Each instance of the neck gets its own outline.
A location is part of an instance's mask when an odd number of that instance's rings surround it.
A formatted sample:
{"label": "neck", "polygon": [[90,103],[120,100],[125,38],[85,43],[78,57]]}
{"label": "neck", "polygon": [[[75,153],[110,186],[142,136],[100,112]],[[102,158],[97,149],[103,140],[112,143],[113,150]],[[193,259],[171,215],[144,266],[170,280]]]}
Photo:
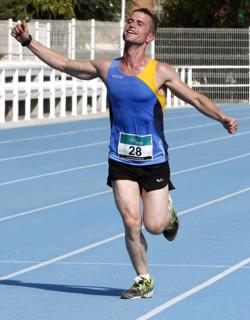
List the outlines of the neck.
{"label": "neck", "polygon": [[147,64],[148,59],[145,54],[146,46],[140,46],[125,44],[124,55],[123,53],[122,62],[129,68],[139,68],[145,66],[146,62]]}

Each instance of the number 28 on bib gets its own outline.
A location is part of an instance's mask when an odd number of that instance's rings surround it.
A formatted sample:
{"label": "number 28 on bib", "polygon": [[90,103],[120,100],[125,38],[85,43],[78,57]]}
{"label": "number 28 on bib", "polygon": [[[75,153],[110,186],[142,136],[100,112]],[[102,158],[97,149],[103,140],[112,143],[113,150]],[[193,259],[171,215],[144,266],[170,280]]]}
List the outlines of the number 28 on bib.
{"label": "number 28 on bib", "polygon": [[120,157],[126,158],[138,161],[143,161],[152,159],[153,155],[152,136],[153,135],[138,135],[123,133],[120,132],[119,142],[118,149],[118,153]]}

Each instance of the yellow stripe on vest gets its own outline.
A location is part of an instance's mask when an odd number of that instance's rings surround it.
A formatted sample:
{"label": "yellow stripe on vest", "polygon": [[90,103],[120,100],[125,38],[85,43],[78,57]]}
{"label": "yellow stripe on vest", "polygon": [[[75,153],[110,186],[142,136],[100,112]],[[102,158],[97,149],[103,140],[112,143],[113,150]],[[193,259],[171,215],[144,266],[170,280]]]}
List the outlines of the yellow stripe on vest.
{"label": "yellow stripe on vest", "polygon": [[166,100],[165,95],[160,95],[156,86],[155,76],[156,70],[157,61],[155,59],[151,59],[148,63],[145,69],[140,73],[136,76],[138,78],[144,82],[149,87],[150,87],[157,97],[157,98],[160,103],[163,110],[165,109],[166,104]]}

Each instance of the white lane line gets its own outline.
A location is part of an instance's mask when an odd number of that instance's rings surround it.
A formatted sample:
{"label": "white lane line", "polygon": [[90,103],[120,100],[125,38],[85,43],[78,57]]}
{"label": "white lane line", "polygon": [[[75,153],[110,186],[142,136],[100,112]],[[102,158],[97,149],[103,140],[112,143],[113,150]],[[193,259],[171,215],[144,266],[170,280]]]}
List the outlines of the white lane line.
{"label": "white lane line", "polygon": [[54,153],[67,151],[81,149],[98,145],[106,144],[108,143],[107,139],[106,141],[102,141],[88,144],[76,146],[62,148],[54,149],[36,153],[26,154],[24,155],[11,157],[1,158],[0,159],[1,162],[5,161],[22,159],[27,158],[44,155],[47,154],[52,154]]}
{"label": "white lane line", "polygon": [[[73,251],[65,254],[45,261],[37,264],[28,268],[22,269],[16,272],[8,274],[2,277],[0,277],[0,281],[10,279],[22,274],[35,270],[54,263],[65,259],[81,253],[112,241],[123,237],[125,233],[120,233],[108,238],[83,247]],[[180,212],[180,215],[188,213],[194,211],[198,209],[212,204],[221,201],[223,201],[231,197],[236,196],[245,192],[250,191],[250,187],[249,187],[219,198],[194,207]],[[65,202],[66,203],[74,202],[74,199],[69,201]],[[110,191],[105,191],[101,193],[98,194],[108,193],[106,192],[112,192]],[[46,209],[41,207],[39,211],[46,210]],[[77,201],[81,200],[79,197]]]}
{"label": "white lane line", "polygon": [[[199,125],[198,125],[186,127],[174,129],[170,129],[170,130],[167,129],[163,132],[167,134],[171,132],[176,132],[189,130],[201,128],[212,126],[219,126],[221,125],[217,122],[210,122],[205,124]],[[239,121],[239,120],[243,121],[241,120],[249,120],[250,118],[250,117],[244,117],[236,119]]]}
{"label": "white lane line", "polygon": [[[101,142],[92,143],[84,145],[75,146],[56,149],[35,153],[27,154],[19,156],[0,158],[0,162],[8,161],[12,160],[16,160],[38,156],[60,152],[68,151],[73,150],[100,145],[109,143],[109,141],[99,141]],[[241,136],[250,134],[250,130],[245,132],[238,133],[235,135],[230,135],[224,136],[217,138],[210,139],[182,145],[174,147],[172,147],[168,149],[169,151],[174,150],[186,148],[202,144],[229,139],[236,138]]]}
{"label": "white lane line", "polygon": [[214,138],[206,140],[196,142],[182,145],[174,147],[169,148],[168,150],[174,150],[181,149],[198,145],[207,143],[219,141],[234,138],[250,134],[250,131],[246,131],[246,132],[237,133],[236,135],[229,135],[217,138]]}
{"label": "white lane line", "polygon": [[[90,168],[100,166],[107,165],[107,162],[99,162],[101,163],[96,163],[87,165],[60,170],[32,176],[17,179],[0,182],[0,187],[8,185],[22,182],[27,181],[43,178],[51,176],[58,175],[62,174],[76,171]],[[228,158],[218,161],[212,162],[199,166],[181,170],[174,172],[171,173],[172,176],[177,175],[184,173],[190,172],[201,169],[217,165],[236,160],[250,156],[250,153],[246,153],[240,155]]]}
{"label": "white lane line", "polygon": [[[109,126],[105,126],[103,127],[90,128],[75,130],[69,131],[56,133],[52,134],[36,136],[23,138],[15,139],[4,140],[0,141],[0,144],[5,144],[19,142],[24,142],[31,141],[35,140],[46,139],[50,138],[63,136],[76,134],[84,132],[88,132],[100,130],[105,130],[110,128]],[[164,122],[165,121],[183,118],[197,117],[201,115],[194,114],[196,115],[181,116],[173,117],[168,117],[164,118]]]}
{"label": "white lane line", "polygon": [[0,141],[0,144],[4,144],[20,142],[25,142],[38,140],[43,139],[47,139],[51,138],[64,136],[68,135],[72,135],[85,132],[90,132],[100,130],[105,130],[110,128],[107,126],[104,127],[90,128],[75,130],[63,132],[51,134],[46,135],[34,136],[26,138],[21,138],[17,139],[7,140]]}
{"label": "white lane line", "polygon": [[[5,216],[0,218],[0,222],[2,222],[15,219],[21,217],[29,215],[46,210],[57,207],[76,202],[83,200],[101,195],[112,192],[112,190],[106,190],[101,192],[100,192],[68,200],[57,203],[42,207],[25,211],[11,215]],[[194,207],[184,210],[179,212],[178,215],[182,215],[202,208],[210,205],[227,199],[238,195],[246,192],[250,191],[250,187],[246,188],[238,191],[218,198]]]}
{"label": "white lane line", "polygon": [[11,220],[25,216],[33,214],[39,212],[54,208],[77,202],[94,197],[109,193],[111,193],[112,190],[106,190],[104,191],[87,195],[80,197],[75,198],[68,200],[56,203],[46,206],[38,208],[25,211],[17,213],[12,215],[6,216],[0,218],[0,222]]}
{"label": "white lane line", "polygon": [[[0,141],[0,144],[5,144],[19,142],[24,142],[50,138],[76,134],[86,132],[88,132],[100,130],[106,130],[110,128],[110,126],[105,126],[101,127],[97,127],[74,130],[64,132],[60,132],[52,134],[36,136],[29,137],[16,139],[6,140],[4,140]],[[199,114],[188,115],[182,116],[168,116],[164,117],[164,122],[169,120],[182,119],[196,117],[201,117],[202,115],[198,113]],[[187,129],[197,128],[212,125],[218,125],[218,123],[211,123],[211,124],[189,127],[186,128]],[[183,129],[174,129],[170,132],[181,131],[186,129],[184,127]],[[238,118],[238,120],[242,120],[249,119],[249,117],[241,117],[243,118]],[[239,111],[237,110],[232,110],[231,112],[235,111]]]}
{"label": "white lane line", "polygon": [[22,274],[41,268],[59,261],[79,254],[89,250],[108,243],[115,240],[122,238],[124,235],[124,233],[120,233],[108,238],[94,243],[84,247],[75,250],[65,254],[42,262],[35,265],[18,271],[4,276],[0,277],[0,281],[7,280],[15,277]]}
{"label": "white lane line", "polygon": [[[246,153],[244,154],[243,154],[229,158],[224,159],[219,161],[212,162],[199,166],[187,169],[180,170],[175,172],[171,173],[171,176],[178,175],[184,173],[190,172],[201,169],[217,165],[232,161],[237,160],[250,156],[250,153]],[[0,185],[1,187],[1,183]]]}
{"label": "white lane line", "polygon": [[[164,268],[176,268],[193,269],[191,268],[198,269],[225,269],[233,267],[230,265],[214,265],[192,264],[169,264],[153,263],[149,263],[148,265],[149,267]],[[99,266],[126,267],[131,267],[131,263],[106,262],[85,262],[63,261],[57,261],[59,262],[55,262],[55,264],[60,265],[68,265],[83,266],[81,265],[88,266]],[[36,260],[0,260],[0,264],[36,264],[41,263],[44,261]],[[241,268],[244,269],[250,269],[250,266],[245,266]]]}
{"label": "white lane line", "polygon": [[87,169],[99,166],[107,165],[107,161],[104,162],[96,163],[82,166],[70,168],[62,170],[55,171],[37,175],[27,177],[3,182],[0,183],[0,186],[3,186],[21,182],[33,180],[50,176],[52,176],[67,173],[85,169]]}
{"label": "white lane line", "polygon": [[213,277],[185,292],[168,301],[167,301],[161,305],[153,309],[149,312],[136,319],[137,320],[146,320],[151,318],[155,316],[161,312],[164,311],[172,306],[177,303],[202,290],[214,284],[234,272],[246,265],[250,263],[250,257],[241,261],[235,265],[220,273]]}
{"label": "white lane line", "polygon": [[248,187],[240,190],[226,195],[210,201],[204,203],[193,207],[188,209],[183,210],[179,212],[178,216],[186,214],[190,212],[192,212],[200,209],[211,205],[228,199],[236,196],[250,191],[250,187]]}

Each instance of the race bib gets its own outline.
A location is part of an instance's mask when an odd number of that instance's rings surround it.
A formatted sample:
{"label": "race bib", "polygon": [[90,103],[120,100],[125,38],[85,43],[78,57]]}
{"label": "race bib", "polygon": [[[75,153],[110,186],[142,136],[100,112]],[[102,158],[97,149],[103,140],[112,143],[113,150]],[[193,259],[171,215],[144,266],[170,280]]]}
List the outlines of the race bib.
{"label": "race bib", "polygon": [[152,159],[153,155],[152,136],[153,135],[143,135],[145,136],[131,134],[121,133],[120,133],[118,149],[118,153],[120,157],[121,157],[138,161],[143,161]]}

